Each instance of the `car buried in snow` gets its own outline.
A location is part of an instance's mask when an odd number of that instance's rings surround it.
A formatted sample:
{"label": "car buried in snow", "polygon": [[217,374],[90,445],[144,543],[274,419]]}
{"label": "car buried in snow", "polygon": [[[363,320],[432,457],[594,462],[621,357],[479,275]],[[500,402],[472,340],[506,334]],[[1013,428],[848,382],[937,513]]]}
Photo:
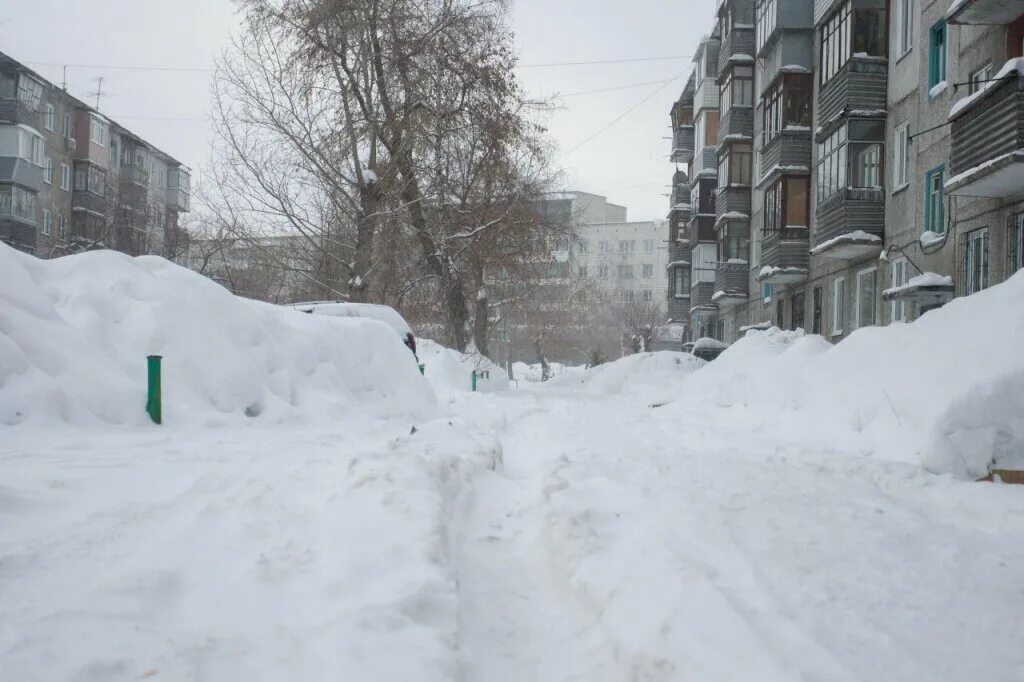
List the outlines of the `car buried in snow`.
{"label": "car buried in snow", "polygon": [[728,348],[727,344],[708,337],[703,337],[694,342],[688,342],[683,344],[682,351],[686,353],[707,361],[712,361]]}
{"label": "car buried in snow", "polygon": [[415,336],[410,326],[397,310],[388,306],[377,304],[328,301],[293,303],[287,306],[304,313],[337,317],[347,317],[377,320],[389,326],[397,332],[406,347],[416,355],[416,341]]}

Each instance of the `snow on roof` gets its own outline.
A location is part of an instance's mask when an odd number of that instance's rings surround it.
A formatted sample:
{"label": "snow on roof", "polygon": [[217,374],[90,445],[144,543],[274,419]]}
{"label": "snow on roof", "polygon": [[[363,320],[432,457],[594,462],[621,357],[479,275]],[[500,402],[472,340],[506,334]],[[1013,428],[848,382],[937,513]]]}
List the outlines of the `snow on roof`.
{"label": "snow on roof", "polygon": [[843,234],[826,241],[811,250],[811,254],[818,254],[840,244],[850,242],[862,242],[881,243],[881,238],[876,235],[871,234],[861,230]]}
{"label": "snow on roof", "polygon": [[920,244],[924,247],[928,247],[945,241],[945,235],[936,233],[932,231],[924,231],[920,237]]}
{"label": "snow on roof", "polygon": [[932,272],[927,272],[910,279],[906,284],[888,289],[883,291],[883,297],[887,300],[893,298],[898,298],[900,294],[924,288],[931,289],[942,289],[952,292],[954,288],[953,277],[942,275]]}
{"label": "snow on roof", "polygon": [[666,269],[670,269],[674,267],[687,266],[691,265],[690,261],[680,260],[670,262],[666,265]]}
{"label": "snow on roof", "polygon": [[949,120],[956,118],[964,113],[973,105],[982,98],[994,87],[1000,84],[1005,79],[1016,76],[1024,75],[1024,57],[1018,57],[1007,61],[993,79],[983,84],[978,91],[957,101],[950,110]]}
{"label": "snow on roof", "polygon": [[413,333],[411,328],[401,315],[394,309],[389,306],[365,303],[331,302],[314,302],[310,303],[299,303],[288,306],[305,313],[335,317],[344,317],[372,319],[385,323],[403,336]]}
{"label": "snow on roof", "polygon": [[694,350],[701,349],[718,349],[723,350],[728,348],[728,344],[722,342],[708,337],[702,337],[694,342],[693,347]]}
{"label": "snow on roof", "polygon": [[1024,150],[1015,150],[998,156],[976,166],[970,168],[952,177],[944,183],[944,188],[950,188],[971,176],[989,168],[995,166],[1000,165],[1009,160],[1012,162],[1014,160],[1024,162]]}

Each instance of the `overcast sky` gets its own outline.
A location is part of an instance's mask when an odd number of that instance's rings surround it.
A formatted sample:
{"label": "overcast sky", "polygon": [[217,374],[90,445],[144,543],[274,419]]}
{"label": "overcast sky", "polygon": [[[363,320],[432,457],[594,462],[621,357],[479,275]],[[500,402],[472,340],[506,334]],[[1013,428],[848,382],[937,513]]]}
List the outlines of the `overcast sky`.
{"label": "overcast sky", "polygon": [[[210,68],[237,22],[231,0],[93,0],[0,0],[0,49],[60,84],[65,69],[43,63],[66,64],[70,92],[93,105],[97,77],[103,76],[100,109],[174,157],[199,170],[208,162]],[[664,219],[668,207],[667,190],[673,168],[668,161],[668,112],[690,70],[689,58],[631,63],[519,69],[523,84],[532,95],[567,94],[679,78],[675,80],[609,92],[563,97],[547,124],[560,150],[558,160],[568,173],[568,188],[606,195],[610,201],[628,206],[630,220]],[[688,55],[711,23],[716,0],[514,0],[514,18],[517,47],[523,65]],[[91,65],[192,68],[196,71],[134,70],[99,68]],[[644,99],[650,98],[603,133],[583,142]]]}

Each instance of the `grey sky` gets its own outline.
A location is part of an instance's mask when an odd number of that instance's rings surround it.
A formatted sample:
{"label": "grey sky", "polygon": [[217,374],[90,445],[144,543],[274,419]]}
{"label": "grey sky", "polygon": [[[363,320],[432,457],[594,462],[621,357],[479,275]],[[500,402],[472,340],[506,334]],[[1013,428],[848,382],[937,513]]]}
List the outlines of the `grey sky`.
{"label": "grey sky", "polygon": [[[89,2],[78,0],[0,0],[0,49],[60,84],[64,69],[39,63],[209,68],[237,21],[231,0],[109,0]],[[668,109],[683,85],[682,78],[663,87],[657,84],[610,92],[561,98],[562,107],[546,121],[560,149],[559,161],[568,171],[570,188],[607,195],[611,201],[628,206],[631,220],[663,218],[668,209],[667,191],[672,169],[668,161]],[[716,0],[514,0],[514,18],[517,46],[523,64],[604,60],[691,54],[699,38],[710,26]],[[68,70],[69,91],[92,104],[97,76],[104,76],[100,109],[185,163],[199,170],[206,163],[209,147],[209,73],[112,69],[72,66]],[[688,59],[624,64],[520,69],[521,81],[531,94],[573,93],[664,80],[689,73],[690,63]],[[570,153],[573,148],[646,97],[650,99],[605,132]]]}

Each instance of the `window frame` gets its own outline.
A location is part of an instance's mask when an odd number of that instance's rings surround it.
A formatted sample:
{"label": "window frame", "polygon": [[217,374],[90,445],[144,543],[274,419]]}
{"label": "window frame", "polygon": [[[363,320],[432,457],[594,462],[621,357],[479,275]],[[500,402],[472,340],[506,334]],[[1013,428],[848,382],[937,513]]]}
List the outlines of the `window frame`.
{"label": "window frame", "polygon": [[[946,81],[948,64],[948,27],[944,19],[940,19],[929,28],[928,88],[933,88],[942,82]],[[941,42],[936,39],[941,34]]]}
{"label": "window frame", "polygon": [[71,191],[72,183],[72,179],[71,166],[61,162],[61,183],[60,188],[65,191]]}
{"label": "window frame", "polygon": [[53,182],[53,174],[54,166],[52,157],[48,156],[44,157],[43,170],[43,182],[52,186]]}
{"label": "window frame", "polygon": [[[856,276],[856,284],[855,309],[856,323],[855,328],[859,329],[865,327],[877,325],[878,319],[877,301],[878,295],[877,267],[874,266],[857,271]],[[866,322],[863,316],[864,310],[864,302],[863,297],[865,293],[862,287],[862,282],[867,275],[871,275],[871,308],[870,321]]]}
{"label": "window frame", "polygon": [[[945,163],[925,172],[925,184],[924,189],[925,211],[924,216],[925,222],[923,231],[928,231],[942,235],[946,234],[944,195],[943,189],[945,172]],[[932,183],[935,178],[939,179],[938,215],[937,224],[938,229],[933,229],[936,225],[934,192],[932,190]]]}
{"label": "window frame", "polygon": [[908,120],[896,126],[894,132],[893,155],[893,192],[909,187],[910,175],[909,171],[910,161],[910,124]]}
{"label": "window frame", "polygon": [[44,208],[42,211],[43,217],[42,234],[48,237],[52,236],[52,211],[48,208]]}
{"label": "window frame", "polygon": [[44,116],[44,126],[46,130],[53,132],[55,128],[56,118],[56,111],[53,104],[48,103],[45,105]]}
{"label": "window frame", "polygon": [[755,10],[756,42],[756,53],[760,53],[768,43],[775,31],[777,23],[778,0],[758,0]]}
{"label": "window frame", "polygon": [[[991,61],[981,67],[971,72],[968,79],[969,90],[969,94],[976,94],[992,76],[993,67]],[[981,76],[980,79],[975,77]]]}
{"label": "window frame", "polygon": [[[890,261],[890,279],[891,287],[895,288],[903,286],[907,284],[909,280],[909,260],[906,256],[901,256]],[[891,323],[904,323],[908,321],[908,302],[893,300],[890,304],[890,319]]]}
{"label": "window frame", "polygon": [[718,191],[730,187],[751,187],[753,182],[753,145],[748,142],[726,145],[720,155],[718,167]]}
{"label": "window frame", "polygon": [[59,238],[63,241],[67,241],[69,236],[68,231],[67,216],[62,213],[59,215],[58,228],[58,234]]}
{"label": "window frame", "polygon": [[911,52],[913,48],[914,16],[914,0],[897,0],[897,4],[895,21],[896,29],[895,33],[896,37],[897,59],[901,58]]}
{"label": "window frame", "polygon": [[823,22],[818,31],[819,35],[819,85],[824,87],[837,75],[848,62],[852,54],[852,0],[848,0],[833,11],[831,15]]}
{"label": "window frame", "polygon": [[832,280],[832,297],[830,335],[831,337],[840,336],[844,334],[845,318],[845,277],[839,277]]}
{"label": "window frame", "polygon": [[[967,231],[963,235],[963,259],[962,263],[963,273],[962,291],[965,296],[969,296],[989,288],[991,272],[990,237],[990,228],[986,226]],[[980,243],[983,248],[982,257],[979,262],[977,250]],[[979,281],[975,282],[975,274],[979,275]],[[974,272],[977,266],[978,272]]]}
{"label": "window frame", "polygon": [[688,275],[690,271],[688,267],[682,265],[673,267],[673,286],[674,290],[673,294],[674,298],[689,298],[691,286]]}
{"label": "window frame", "polygon": [[63,118],[62,127],[62,135],[64,139],[73,139],[73,123],[71,113],[65,113]]}
{"label": "window frame", "polygon": [[821,335],[824,333],[824,287],[818,286],[813,288],[812,293],[812,334]]}
{"label": "window frame", "polygon": [[1006,278],[1008,278],[1020,270],[1024,269],[1024,211],[1010,216],[1008,220],[1007,231],[1007,249],[1006,247],[1007,259]]}

